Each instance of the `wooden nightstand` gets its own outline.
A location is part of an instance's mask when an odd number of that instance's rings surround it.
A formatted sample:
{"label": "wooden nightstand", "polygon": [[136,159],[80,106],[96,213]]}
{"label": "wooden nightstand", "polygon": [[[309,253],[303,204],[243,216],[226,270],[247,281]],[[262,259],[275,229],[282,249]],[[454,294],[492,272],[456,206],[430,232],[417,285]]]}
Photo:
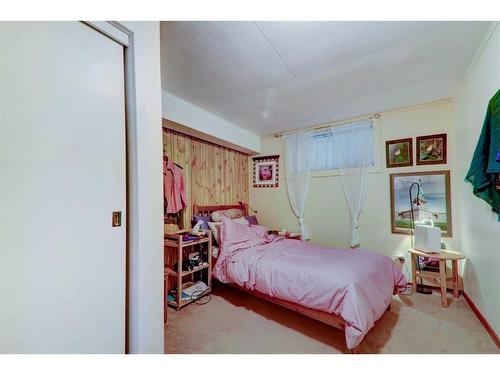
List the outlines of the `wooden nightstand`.
{"label": "wooden nightstand", "polygon": [[[412,248],[409,251],[411,255],[413,292],[416,292],[417,284],[417,277],[424,279],[436,280],[440,283],[441,297],[441,302],[443,307],[448,307],[447,300],[447,292],[446,283],[449,279],[453,281],[453,296],[458,299],[459,295],[458,284],[458,260],[467,258],[461,253],[449,250],[444,250],[439,253],[428,253]],[[422,257],[439,261],[439,276],[434,272],[422,271],[418,271],[417,268],[418,257]],[[449,260],[452,262],[452,277],[446,277],[446,261]]]}

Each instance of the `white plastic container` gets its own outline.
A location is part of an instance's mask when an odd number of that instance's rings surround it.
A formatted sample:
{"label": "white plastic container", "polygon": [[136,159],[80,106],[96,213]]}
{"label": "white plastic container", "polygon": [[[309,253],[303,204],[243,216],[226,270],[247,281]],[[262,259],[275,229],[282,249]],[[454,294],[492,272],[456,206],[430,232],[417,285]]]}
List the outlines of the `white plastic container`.
{"label": "white plastic container", "polygon": [[428,225],[415,225],[415,235],[414,248],[421,251],[431,253],[437,253],[441,252],[441,228]]}

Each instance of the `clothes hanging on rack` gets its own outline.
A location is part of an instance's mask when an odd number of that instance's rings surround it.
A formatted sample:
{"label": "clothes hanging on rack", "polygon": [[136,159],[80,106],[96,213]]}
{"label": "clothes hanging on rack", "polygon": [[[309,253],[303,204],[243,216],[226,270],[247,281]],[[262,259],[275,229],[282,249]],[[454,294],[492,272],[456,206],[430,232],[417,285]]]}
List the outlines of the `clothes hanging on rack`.
{"label": "clothes hanging on rack", "polygon": [[474,153],[470,168],[465,179],[473,185],[473,194],[487,202],[495,212],[500,214],[500,192],[497,188],[498,175],[500,174],[500,161],[497,156],[500,152],[500,89],[489,102],[486,115],[480,137]]}
{"label": "clothes hanging on rack", "polygon": [[164,156],[163,165],[164,198],[164,209],[165,215],[177,213],[186,207],[187,198],[186,197],[183,172],[183,168],[173,162]]}

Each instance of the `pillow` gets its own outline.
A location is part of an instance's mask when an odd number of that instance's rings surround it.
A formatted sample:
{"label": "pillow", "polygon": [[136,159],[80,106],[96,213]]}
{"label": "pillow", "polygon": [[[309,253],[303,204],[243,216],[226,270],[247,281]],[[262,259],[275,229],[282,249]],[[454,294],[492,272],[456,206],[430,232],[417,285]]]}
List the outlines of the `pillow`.
{"label": "pillow", "polygon": [[[212,222],[208,221],[207,223],[214,236],[215,243],[218,245],[222,244],[221,243],[221,230],[222,222]],[[229,220],[236,223],[247,226],[249,225],[248,221],[245,218],[241,217],[242,218],[234,219],[227,219]],[[224,218],[226,219],[225,215]]]}
{"label": "pillow", "polygon": [[221,241],[220,240],[220,229],[222,225],[222,222],[209,222],[211,221],[207,222],[207,223],[209,227],[212,232],[214,240],[217,245],[220,245]]}
{"label": "pillow", "polygon": [[221,221],[222,226],[220,232],[221,245],[225,248],[231,245],[243,242],[265,238],[267,234],[267,228],[259,225],[255,225],[251,226],[243,224],[241,224],[234,220],[229,219],[223,216]]}
{"label": "pillow", "polygon": [[257,218],[255,215],[251,215],[253,216],[247,216],[243,217],[249,222],[249,225],[259,225]]}
{"label": "pillow", "polygon": [[220,222],[223,215],[231,219],[241,218],[243,216],[242,213],[241,209],[239,209],[233,208],[235,209],[221,210],[215,211],[211,213],[211,218],[213,222]]}
{"label": "pillow", "polygon": [[248,226],[249,225],[250,225],[249,221],[245,218],[243,217],[239,217],[241,218],[233,219],[231,220],[240,224]]}
{"label": "pillow", "polygon": [[202,224],[200,229],[204,229],[207,230],[209,229],[208,222],[209,220],[210,222],[210,218],[209,216],[201,215],[193,215],[192,224],[192,226],[196,225],[199,220],[203,221],[203,224]]}

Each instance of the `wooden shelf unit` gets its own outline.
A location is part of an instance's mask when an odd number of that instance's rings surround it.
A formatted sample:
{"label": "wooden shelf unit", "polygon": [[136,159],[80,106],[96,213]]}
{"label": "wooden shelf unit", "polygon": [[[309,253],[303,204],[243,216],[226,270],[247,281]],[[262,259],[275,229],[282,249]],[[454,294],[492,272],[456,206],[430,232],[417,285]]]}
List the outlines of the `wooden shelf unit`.
{"label": "wooden shelf unit", "polygon": [[178,305],[178,301],[169,301],[168,304],[178,310],[188,304],[210,293],[211,291],[211,287],[204,292],[195,298],[193,299],[182,300],[181,298],[180,305]]}
{"label": "wooden shelf unit", "polygon": [[[178,310],[184,306],[210,293],[212,289],[211,275],[212,263],[212,232],[209,230],[204,230],[205,236],[197,240],[189,241],[183,241],[183,235],[190,234],[188,230],[165,234],[164,239],[164,271],[165,287],[164,296],[166,309],[168,304]],[[203,257],[203,264],[190,270],[182,270],[182,261],[188,259],[189,253],[199,250],[194,248],[201,246],[206,246],[206,257]],[[199,280],[205,282],[208,287],[206,291],[194,298],[182,299],[183,290],[187,287],[186,283],[192,283]],[[177,288],[177,299],[174,301],[168,301],[168,297],[169,291],[173,288]]]}

